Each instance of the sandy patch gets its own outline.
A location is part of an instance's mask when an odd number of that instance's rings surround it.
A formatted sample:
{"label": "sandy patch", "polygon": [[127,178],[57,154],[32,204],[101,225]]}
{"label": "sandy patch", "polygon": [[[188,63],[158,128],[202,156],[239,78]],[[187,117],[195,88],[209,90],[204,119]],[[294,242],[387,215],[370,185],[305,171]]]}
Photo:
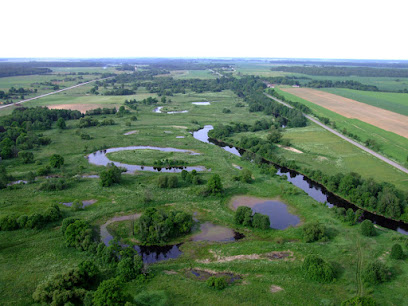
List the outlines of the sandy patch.
{"label": "sandy patch", "polygon": [[235,210],[240,206],[247,206],[252,208],[254,206],[258,204],[263,203],[267,201],[280,201],[281,203],[281,199],[279,197],[273,198],[261,198],[249,196],[235,196],[231,199],[229,207]]}
{"label": "sandy patch", "polygon": [[395,133],[404,137],[408,138],[408,116],[406,116],[376,107],[350,99],[333,94],[309,88],[281,88],[282,90],[335,112],[348,118],[354,118],[373,125],[385,130]]}
{"label": "sandy patch", "polygon": [[177,275],[178,273],[176,271],[172,270],[167,270],[169,271],[164,271],[165,274],[170,275]]}
{"label": "sandy patch", "polygon": [[297,149],[290,147],[284,146],[277,144],[277,146],[286,150],[296,153],[300,154],[305,153]]}
{"label": "sandy patch", "polygon": [[[46,106],[50,109],[64,109],[77,110],[81,112],[81,113],[85,113],[86,111],[91,110],[98,108],[104,108],[108,107],[107,105],[103,104],[81,104],[77,103],[79,104],[64,104],[52,105]],[[108,106],[112,107],[111,105]]]}
{"label": "sandy patch", "polygon": [[173,125],[175,126],[169,126],[171,127],[181,129],[187,129],[187,127],[185,126],[179,126]]}
{"label": "sandy patch", "polygon": [[329,159],[323,156],[319,156],[316,158],[320,161],[325,161]]}
{"label": "sandy patch", "polygon": [[221,256],[217,254],[212,250],[210,250],[210,253],[214,256],[213,260],[208,259],[202,260],[197,261],[197,262],[204,263],[209,263],[213,262],[222,263],[234,261],[239,260],[255,260],[266,259],[271,261],[274,260],[289,260],[293,261],[295,259],[293,256],[293,252],[289,250],[287,251],[275,251],[267,253],[261,254],[236,255],[234,256]]}
{"label": "sandy patch", "polygon": [[272,285],[270,288],[270,292],[273,293],[275,293],[283,290],[284,289],[276,285]]}

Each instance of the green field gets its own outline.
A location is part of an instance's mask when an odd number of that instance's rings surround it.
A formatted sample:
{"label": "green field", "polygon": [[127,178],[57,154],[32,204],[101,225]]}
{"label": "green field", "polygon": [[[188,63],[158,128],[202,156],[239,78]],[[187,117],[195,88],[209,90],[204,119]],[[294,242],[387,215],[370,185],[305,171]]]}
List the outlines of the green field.
{"label": "green field", "polygon": [[408,149],[408,139],[390,132],[381,129],[356,119],[349,119],[329,110],[291,94],[285,92],[276,88],[276,90],[279,94],[284,96],[290,100],[300,102],[308,106],[316,115],[328,118],[336,123],[337,129],[341,131],[344,128],[356,135],[357,135],[364,141],[368,139],[375,139],[376,142],[380,144],[380,152],[403,165],[407,163]]}
{"label": "green field", "polygon": [[324,91],[345,97],[351,99],[364,103],[391,111],[397,113],[408,116],[408,94],[401,93],[376,92],[353,90],[349,89],[333,88],[323,88]]}

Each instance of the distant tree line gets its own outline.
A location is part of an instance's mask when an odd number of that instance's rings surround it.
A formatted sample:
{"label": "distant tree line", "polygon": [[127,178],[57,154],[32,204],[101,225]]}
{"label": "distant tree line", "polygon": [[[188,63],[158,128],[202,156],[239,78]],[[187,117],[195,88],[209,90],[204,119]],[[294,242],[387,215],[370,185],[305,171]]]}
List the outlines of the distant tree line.
{"label": "distant tree line", "polygon": [[278,71],[296,73],[300,73],[308,75],[321,76],[349,76],[372,77],[408,77],[408,69],[402,68],[396,68],[392,69],[388,68],[357,67],[349,67],[327,66],[279,66],[270,68],[273,71]]}
{"label": "distant tree line", "polygon": [[378,87],[373,85],[366,85],[361,83],[357,81],[350,80],[342,81],[320,80],[313,80],[304,85],[307,87],[318,88],[345,88],[357,90],[368,91],[379,91]]}

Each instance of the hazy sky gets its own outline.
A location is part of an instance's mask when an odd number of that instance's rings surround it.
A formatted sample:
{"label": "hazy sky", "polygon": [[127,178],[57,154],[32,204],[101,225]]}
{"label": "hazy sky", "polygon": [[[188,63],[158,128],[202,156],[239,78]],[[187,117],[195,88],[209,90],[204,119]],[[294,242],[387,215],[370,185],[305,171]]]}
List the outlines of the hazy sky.
{"label": "hazy sky", "polygon": [[114,1],[72,0],[68,1],[42,0],[3,0],[1,4],[1,38],[0,57],[287,57],[322,58],[408,59],[407,18],[408,1],[360,0],[325,1],[311,0],[267,0],[263,1],[253,0],[240,1],[210,0],[169,0],[165,1],[153,0]]}

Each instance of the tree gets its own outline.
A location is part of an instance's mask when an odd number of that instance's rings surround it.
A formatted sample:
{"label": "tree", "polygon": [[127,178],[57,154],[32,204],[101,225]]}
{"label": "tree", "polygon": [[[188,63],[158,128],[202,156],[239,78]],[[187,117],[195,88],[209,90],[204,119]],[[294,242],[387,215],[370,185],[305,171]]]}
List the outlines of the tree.
{"label": "tree", "polygon": [[322,240],[326,240],[328,239],[326,227],[324,225],[317,222],[313,222],[315,223],[310,223],[306,224],[303,228],[303,237],[306,243],[307,242],[312,242]]}
{"label": "tree", "polygon": [[251,183],[253,179],[252,178],[252,173],[251,171],[247,169],[243,169],[241,175],[241,177],[240,178],[242,182]]}
{"label": "tree", "polygon": [[61,155],[57,154],[53,154],[50,158],[50,163],[51,167],[56,168],[60,168],[64,163],[64,159]]}
{"label": "tree", "polygon": [[66,123],[64,119],[65,118],[60,117],[57,121],[57,127],[62,130],[63,129],[67,128],[66,127]]}
{"label": "tree", "polygon": [[222,185],[220,176],[218,174],[214,174],[208,181],[207,186],[207,192],[212,195],[214,195],[219,194],[223,192],[223,187]]}
{"label": "tree", "polygon": [[306,277],[313,280],[317,281],[321,283],[328,283],[333,281],[335,275],[333,267],[319,256],[315,255],[308,255],[303,262],[302,269]]}
{"label": "tree", "polygon": [[376,231],[372,222],[371,221],[366,219],[361,224],[361,231],[362,235],[367,236],[374,236],[376,235]]}
{"label": "tree", "polygon": [[394,244],[392,247],[390,257],[393,259],[403,259],[404,257],[403,249],[402,248],[400,244]]}
{"label": "tree", "polygon": [[100,284],[95,292],[93,300],[94,305],[98,306],[117,305],[123,305],[126,303],[127,297],[123,291],[123,287],[121,282],[117,278],[113,278],[104,281]]}

